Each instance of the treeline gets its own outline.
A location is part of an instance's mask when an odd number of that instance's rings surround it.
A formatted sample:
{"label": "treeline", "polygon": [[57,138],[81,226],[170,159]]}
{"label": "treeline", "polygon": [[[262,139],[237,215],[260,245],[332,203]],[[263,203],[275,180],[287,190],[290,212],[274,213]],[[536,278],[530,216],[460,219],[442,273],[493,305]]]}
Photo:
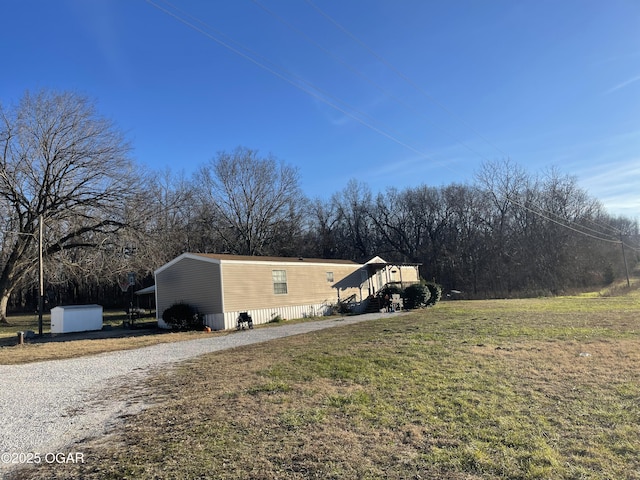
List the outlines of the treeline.
{"label": "treeline", "polygon": [[[569,289],[604,285],[625,274],[621,240],[632,246],[638,243],[638,226],[633,220],[609,215],[599,202],[578,186],[576,179],[553,169],[534,176],[509,160],[485,164],[476,174],[474,184],[459,184],[437,187],[425,185],[401,189],[390,187],[385,192],[374,193],[362,182],[351,180],[345,188],[326,199],[307,199],[299,188],[295,169],[269,157],[261,159],[255,151],[240,148],[231,153],[222,153],[188,180],[166,174],[159,183],[158,210],[166,213],[147,238],[156,238],[154,264],[158,265],[185,251],[336,258],[365,261],[377,254],[390,261],[422,263],[421,274],[426,280],[435,280],[447,290],[457,290],[472,298],[523,295],[557,294]],[[638,260],[637,250],[626,249],[630,269]]]}
{"label": "treeline", "polygon": [[[343,189],[322,200],[305,197],[296,167],[242,146],[231,152],[220,152],[191,175],[178,172],[146,172],[128,157],[130,148],[113,124],[99,116],[91,102],[74,94],[43,91],[35,95],[27,94],[14,108],[0,107],[0,219],[0,321],[4,320],[6,307],[32,309],[38,297],[38,250],[43,250],[45,298],[48,304],[98,302],[106,305],[127,304],[130,292],[122,293],[119,285],[135,272],[137,289],[153,283],[153,271],[183,252],[199,252],[350,259],[363,262],[378,254],[389,261],[421,263],[421,277],[438,282],[446,292],[457,290],[468,298],[555,294],[571,289],[605,285],[624,275],[623,241],[629,270],[638,262],[638,225],[633,219],[610,216],[599,202],[578,186],[576,179],[553,169],[533,174],[509,160],[485,163],[470,184],[426,185],[375,192],[355,178]],[[40,221],[43,225],[43,243],[38,243]]]}

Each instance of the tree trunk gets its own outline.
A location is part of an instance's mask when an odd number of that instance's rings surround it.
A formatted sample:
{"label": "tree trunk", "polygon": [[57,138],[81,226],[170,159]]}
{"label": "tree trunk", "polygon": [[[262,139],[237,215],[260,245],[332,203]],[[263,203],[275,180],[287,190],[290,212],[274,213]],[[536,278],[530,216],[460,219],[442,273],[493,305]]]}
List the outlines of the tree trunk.
{"label": "tree trunk", "polygon": [[3,291],[0,297],[0,324],[4,325],[8,325],[9,323],[6,316],[8,302],[10,297],[11,291]]}

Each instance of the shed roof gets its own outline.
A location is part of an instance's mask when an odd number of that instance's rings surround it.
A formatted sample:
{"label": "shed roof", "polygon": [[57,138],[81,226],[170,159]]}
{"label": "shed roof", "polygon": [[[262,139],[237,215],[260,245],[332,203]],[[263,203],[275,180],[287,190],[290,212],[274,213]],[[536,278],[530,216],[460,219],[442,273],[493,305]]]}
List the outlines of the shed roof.
{"label": "shed roof", "polygon": [[102,309],[104,308],[100,305],[96,304],[88,304],[84,305],[59,305],[55,307],[54,307],[50,310],[73,310],[96,309]]}
{"label": "shed roof", "polygon": [[153,285],[136,291],[134,293],[137,295],[142,295],[155,293],[156,287],[157,286]]}

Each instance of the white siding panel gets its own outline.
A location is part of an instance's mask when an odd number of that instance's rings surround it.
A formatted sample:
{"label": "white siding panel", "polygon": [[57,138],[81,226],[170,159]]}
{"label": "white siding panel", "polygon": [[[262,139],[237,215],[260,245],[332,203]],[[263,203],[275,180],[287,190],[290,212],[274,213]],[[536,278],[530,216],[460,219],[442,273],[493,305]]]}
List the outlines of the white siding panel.
{"label": "white siding panel", "polygon": [[[269,323],[277,314],[284,319],[295,319],[318,316],[323,316],[329,314],[331,310],[331,306],[325,303],[319,303],[321,304],[307,305],[288,306],[269,308],[248,310],[249,315],[251,315],[254,325]],[[224,329],[235,329],[240,311],[226,312],[224,315]]]}

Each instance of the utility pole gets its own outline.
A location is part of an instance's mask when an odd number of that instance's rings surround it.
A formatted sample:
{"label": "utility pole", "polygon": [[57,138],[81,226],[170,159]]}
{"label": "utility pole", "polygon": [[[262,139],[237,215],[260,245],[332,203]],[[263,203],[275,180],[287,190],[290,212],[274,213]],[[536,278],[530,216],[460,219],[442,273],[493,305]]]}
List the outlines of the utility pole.
{"label": "utility pole", "polygon": [[[38,259],[39,273],[38,278],[39,282],[38,295],[38,324],[39,336],[43,336],[43,312],[44,290],[43,254],[43,232],[44,226],[42,213],[38,216],[39,222],[38,248],[39,252]],[[30,236],[34,238],[36,237],[35,233],[30,233],[15,231],[2,231],[2,233],[12,233],[18,235],[23,235]]]}
{"label": "utility pole", "polygon": [[38,326],[39,336],[43,336],[43,308],[44,286],[43,258],[43,217],[41,214],[39,217],[39,285],[38,308]]}
{"label": "utility pole", "polygon": [[624,242],[622,236],[622,234],[620,234],[620,241],[622,249],[622,252],[625,269],[626,279],[627,283],[627,287],[630,288],[630,281],[629,277],[628,266],[626,258],[624,246]]}

